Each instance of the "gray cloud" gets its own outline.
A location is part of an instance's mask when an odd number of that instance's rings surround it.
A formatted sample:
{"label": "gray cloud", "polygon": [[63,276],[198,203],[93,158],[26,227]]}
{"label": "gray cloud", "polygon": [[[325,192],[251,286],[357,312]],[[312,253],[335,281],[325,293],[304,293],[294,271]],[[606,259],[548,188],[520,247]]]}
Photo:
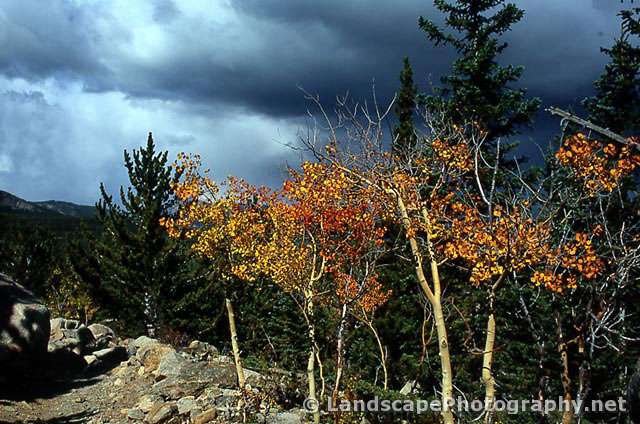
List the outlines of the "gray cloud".
{"label": "gray cloud", "polygon": [[93,16],[88,15],[86,10],[75,6],[69,2],[47,2],[46,6],[41,2],[31,0],[3,2],[0,6],[0,72],[9,77],[33,79],[45,78],[53,76],[61,78],[83,78],[89,75],[103,74],[107,71],[93,55],[88,53],[92,51],[94,41],[98,36],[93,25]]}
{"label": "gray cloud", "polygon": [[[298,86],[319,94],[326,102],[349,90],[355,98],[369,97],[373,79],[380,99],[391,98],[396,87],[402,57],[408,55],[413,62],[417,81],[425,92],[447,71],[454,54],[450,49],[432,47],[417,27],[418,15],[441,20],[428,0],[398,2],[353,0],[300,1],[254,0],[179,2],[168,0],[141,2],[114,0],[102,2],[4,0],[0,6],[0,187],[34,199],[53,198],[88,201],[95,199],[97,183],[104,179],[114,188],[126,180],[121,165],[122,149],[142,145],[147,131],[153,130],[160,145],[174,153],[180,150],[199,151],[219,175],[231,173],[246,175],[255,182],[275,183],[281,175],[284,160],[293,158],[292,153],[273,140],[292,141],[307,107]],[[619,27],[615,13],[623,5],[609,0],[524,0],[517,3],[528,12],[506,37],[512,45],[501,60],[527,66],[521,85],[550,105],[575,105],[592,91],[591,85],[605,63],[598,47],[611,45]],[[545,144],[558,124],[542,114],[537,131],[524,135]]]}

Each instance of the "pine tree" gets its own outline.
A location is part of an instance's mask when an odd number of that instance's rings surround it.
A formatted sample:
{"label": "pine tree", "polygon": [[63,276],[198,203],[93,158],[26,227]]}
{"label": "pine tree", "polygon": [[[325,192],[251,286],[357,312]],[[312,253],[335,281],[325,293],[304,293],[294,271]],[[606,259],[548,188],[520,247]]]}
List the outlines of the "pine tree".
{"label": "pine tree", "polygon": [[417,89],[414,83],[413,76],[413,71],[408,56],[403,59],[403,69],[400,74],[401,87],[398,93],[395,109],[395,113],[398,119],[398,123],[394,130],[394,136],[393,149],[394,153],[398,154],[406,150],[416,143],[416,137],[414,123],[414,115],[416,107],[416,103]]}
{"label": "pine tree", "polygon": [[126,191],[120,187],[120,205],[107,192],[102,183],[100,187],[102,198],[96,205],[99,219],[104,229],[103,235],[93,242],[94,257],[92,262],[97,269],[92,275],[99,278],[98,293],[104,307],[131,332],[150,331],[165,331],[172,318],[178,312],[173,309],[178,301],[173,294],[191,278],[194,267],[180,242],[168,238],[164,229],[160,224],[160,218],[169,216],[174,208],[175,202],[171,187],[180,174],[167,165],[167,152],[157,153],[151,133],[149,135],[147,145],[131,155],[125,150],[124,159],[131,185]]}
{"label": "pine tree", "polygon": [[611,48],[601,48],[601,50],[610,60],[603,73],[594,83],[597,93],[594,97],[584,99],[583,104],[589,113],[589,118],[592,122],[609,129],[616,133],[623,134],[630,131],[638,131],[640,127],[640,47],[632,45],[629,37],[640,36],[640,20],[633,15],[640,13],[640,9],[622,11],[618,14],[622,18],[621,33]]}
{"label": "pine tree", "polygon": [[[513,88],[509,86],[519,80],[523,72],[523,67],[510,65],[504,66],[498,64],[497,57],[507,48],[508,44],[499,40],[513,25],[522,19],[524,12],[513,4],[505,4],[505,0],[457,0],[453,3],[449,3],[444,0],[434,0],[436,8],[446,15],[446,26],[457,32],[459,36],[448,34],[431,20],[419,17],[419,25],[435,45],[449,45],[455,48],[459,56],[454,62],[452,73],[442,78],[443,87],[436,89],[436,96],[427,96],[425,100],[428,110],[448,117],[456,124],[463,125],[474,121],[487,131],[487,143],[489,147],[500,137],[506,137],[517,134],[519,126],[531,124],[533,117],[542,102],[538,98],[526,99],[526,90]],[[500,7],[495,13],[490,14],[494,9]]]}

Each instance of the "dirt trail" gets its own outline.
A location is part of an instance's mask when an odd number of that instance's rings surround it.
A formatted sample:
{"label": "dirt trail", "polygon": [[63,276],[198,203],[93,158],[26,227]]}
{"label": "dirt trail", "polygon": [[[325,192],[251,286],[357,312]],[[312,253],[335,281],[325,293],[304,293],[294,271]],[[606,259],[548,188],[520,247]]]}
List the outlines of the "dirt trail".
{"label": "dirt trail", "polygon": [[7,381],[0,382],[0,422],[7,423],[121,423],[130,422],[127,417],[127,410],[134,407],[138,400],[154,381],[149,375],[138,375],[135,368],[117,364],[113,368],[86,375],[51,375],[52,364],[42,363],[21,375],[15,375]]}

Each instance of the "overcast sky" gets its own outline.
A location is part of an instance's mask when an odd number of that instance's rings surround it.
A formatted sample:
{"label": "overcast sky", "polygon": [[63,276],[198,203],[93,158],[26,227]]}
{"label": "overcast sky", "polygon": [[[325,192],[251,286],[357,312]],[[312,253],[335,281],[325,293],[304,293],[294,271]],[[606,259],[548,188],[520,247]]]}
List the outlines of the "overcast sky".
{"label": "overcast sky", "polygon": [[[445,48],[433,48],[417,26],[418,16],[440,19],[429,0],[139,0],[0,0],[0,188],[30,200],[57,199],[91,204],[96,200],[101,180],[114,192],[127,181],[121,154],[144,143],[150,130],[160,148],[169,150],[172,159],[178,151],[198,152],[217,177],[234,174],[256,183],[277,184],[285,164],[296,160],[296,155],[282,143],[295,142],[307,107],[298,86],[320,95],[327,103],[347,90],[356,98],[368,97],[374,79],[379,97],[390,98],[396,89],[403,55],[411,57],[417,84],[426,92],[449,68],[453,53]],[[527,11],[524,19],[506,36],[511,45],[503,61],[527,66],[521,85],[548,104],[569,107],[592,93],[591,85],[606,63],[598,47],[611,45],[620,28],[616,13],[622,6],[619,0],[527,0],[515,2]],[[538,130],[524,135],[523,139],[545,145],[558,123],[540,113]]]}

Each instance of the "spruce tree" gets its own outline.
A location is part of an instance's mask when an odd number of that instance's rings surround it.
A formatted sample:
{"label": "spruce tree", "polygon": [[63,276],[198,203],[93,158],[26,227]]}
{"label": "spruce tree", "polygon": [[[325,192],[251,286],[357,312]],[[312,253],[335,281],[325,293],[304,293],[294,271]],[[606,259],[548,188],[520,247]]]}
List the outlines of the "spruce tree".
{"label": "spruce tree", "polygon": [[[631,41],[640,35],[640,9],[622,10],[618,15],[621,19],[621,31],[611,47],[600,49],[609,59],[602,74],[594,83],[597,94],[582,101],[591,122],[624,136],[638,136],[640,131],[640,47]],[[634,364],[629,357],[637,357],[636,346],[628,341],[638,337],[638,303],[631,300],[637,296],[637,289],[616,284],[603,286],[589,285],[582,287],[571,306],[572,310],[564,312],[566,317],[573,317],[573,309],[577,306],[597,317],[602,305],[609,302],[626,311],[627,321],[618,331],[623,338],[615,350],[610,350],[609,344],[597,348],[595,352],[578,352],[575,356],[581,360],[580,374],[595,399],[616,393],[621,394],[625,393],[627,381],[621,380],[620,376]],[[570,213],[583,214],[585,222],[605,210],[607,217],[607,230],[612,234],[624,233],[624,226],[639,225],[637,212],[640,202],[638,196],[638,179],[637,174],[620,180],[616,194],[611,201],[585,204],[574,202]],[[618,246],[605,246],[602,254],[608,257],[616,257]],[[635,353],[625,356],[617,354],[619,348]],[[603,135],[593,134],[593,138],[608,142]],[[577,323],[570,322],[571,327],[578,328]]]}
{"label": "spruce tree", "polygon": [[592,122],[609,129],[619,134],[640,130],[640,47],[631,44],[630,37],[640,36],[640,20],[633,15],[640,13],[640,9],[622,11],[618,14],[622,18],[621,33],[611,48],[601,48],[602,52],[609,58],[609,62],[605,67],[604,72],[594,83],[597,92],[595,96],[586,99],[582,102],[589,114],[589,118]]}
{"label": "spruce tree", "polygon": [[501,0],[457,0],[452,3],[442,0],[434,0],[436,8],[446,15],[445,24],[459,35],[448,34],[433,22],[420,16],[419,25],[435,45],[450,45],[458,52],[458,58],[454,61],[451,74],[441,78],[443,86],[437,89],[435,95],[425,97],[426,106],[432,113],[442,114],[452,120],[454,124],[463,125],[473,121],[487,131],[487,145],[491,147],[497,138],[516,135],[520,126],[531,124],[533,117],[542,102],[538,98],[527,99],[525,90],[513,88],[510,85],[518,81],[523,74],[523,67],[510,65],[504,66],[498,64],[497,58],[509,45],[498,40],[516,23],[522,19],[524,12],[515,5]]}
{"label": "spruce tree", "polygon": [[119,205],[108,192],[102,183],[100,187],[102,198],[97,204],[98,218],[103,227],[103,235],[93,242],[94,257],[92,261],[96,269],[92,276],[98,278],[98,294],[103,307],[122,323],[125,330],[133,333],[169,330],[167,326],[176,312],[174,308],[178,301],[175,297],[175,292],[191,279],[194,268],[182,243],[169,239],[159,220],[170,215],[176,204],[171,186],[180,176],[167,162],[167,152],[157,153],[151,133],[145,147],[134,151],[132,155],[125,150],[124,159],[131,186],[126,189],[120,188]]}
{"label": "spruce tree", "polygon": [[417,89],[414,83],[413,76],[413,71],[408,56],[403,59],[403,68],[400,74],[401,87],[398,93],[395,108],[395,113],[398,119],[398,123],[394,130],[393,152],[398,155],[416,143],[416,137],[414,123],[414,115],[416,107],[416,103]]}
{"label": "spruce tree", "polygon": [[[453,124],[463,128],[472,123],[486,133],[482,149],[486,160],[492,166],[497,150],[498,139],[502,139],[499,161],[503,164],[497,173],[495,182],[493,172],[481,163],[479,177],[486,189],[495,183],[498,192],[508,192],[510,187],[519,185],[519,181],[503,170],[512,166],[505,154],[516,146],[510,139],[531,123],[541,103],[539,98],[528,98],[525,90],[514,86],[520,79],[524,70],[523,66],[502,65],[497,61],[509,44],[500,40],[525,14],[516,5],[502,0],[434,0],[435,8],[445,15],[444,28],[431,20],[419,17],[419,26],[436,46],[449,46],[457,52],[450,74],[441,77],[441,86],[435,88],[434,93],[422,98],[429,114],[446,126]],[[473,356],[459,353],[470,353],[470,346],[482,346],[488,316],[495,313],[499,327],[527,334],[526,323],[514,321],[504,311],[519,310],[519,297],[515,290],[502,291],[495,301],[498,306],[481,313],[480,305],[487,305],[487,300],[492,294],[488,287],[480,289],[466,285],[468,276],[455,269],[447,269],[442,281],[450,281],[447,290],[450,296],[460,299],[452,315],[460,314],[468,318],[465,322],[452,325],[452,338],[464,334],[464,346],[452,344],[452,354],[457,356],[455,373],[458,377],[456,384],[469,384],[464,388],[478,397],[480,387],[475,383],[484,379]],[[524,374],[516,358],[535,357],[535,344],[526,342],[506,345],[496,357],[492,371],[501,385],[511,379],[517,381],[516,373]],[[502,284],[514,284],[511,280]]]}

